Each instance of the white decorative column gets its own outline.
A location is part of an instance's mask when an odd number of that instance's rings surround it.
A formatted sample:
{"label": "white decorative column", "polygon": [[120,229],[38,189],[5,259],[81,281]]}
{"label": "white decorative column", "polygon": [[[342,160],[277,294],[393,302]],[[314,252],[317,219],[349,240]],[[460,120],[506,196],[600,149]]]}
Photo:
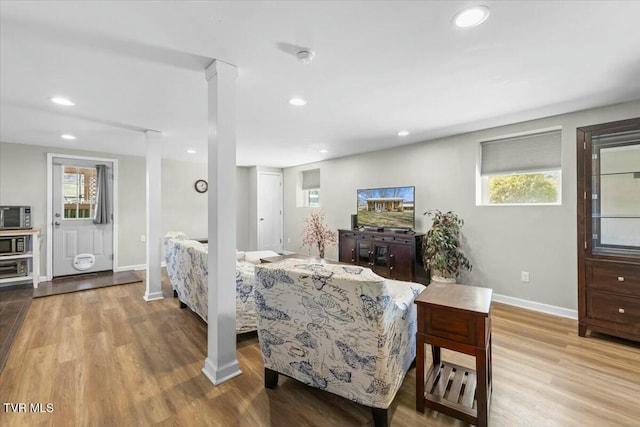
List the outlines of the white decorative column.
{"label": "white decorative column", "polygon": [[162,244],[161,239],[161,166],[162,156],[161,133],[156,131],[145,130],[146,146],[146,223],[146,291],[144,297],[146,301],[158,300],[163,299],[161,287],[161,248]]}
{"label": "white decorative column", "polygon": [[209,182],[208,209],[208,353],[202,372],[216,385],[241,374],[236,355],[236,289],[235,285],[236,217],[236,88],[237,67],[229,64],[216,60],[206,68],[206,77],[208,84],[208,178]]}

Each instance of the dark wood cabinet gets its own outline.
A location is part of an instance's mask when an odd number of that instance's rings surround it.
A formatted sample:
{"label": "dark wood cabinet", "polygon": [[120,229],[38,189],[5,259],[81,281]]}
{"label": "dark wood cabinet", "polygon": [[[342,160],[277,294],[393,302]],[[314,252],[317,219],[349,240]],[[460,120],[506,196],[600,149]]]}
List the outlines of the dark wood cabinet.
{"label": "dark wood cabinet", "polygon": [[396,280],[417,282],[425,284],[429,284],[429,276],[423,265],[421,253],[424,234],[420,233],[404,233],[349,230],[339,230],[339,262],[349,263],[370,268],[380,276]]}
{"label": "dark wood cabinet", "polygon": [[579,335],[584,337],[589,330],[633,340],[640,341],[640,118],[584,127],[577,129],[577,181],[578,201],[577,205],[578,243],[578,291]]}

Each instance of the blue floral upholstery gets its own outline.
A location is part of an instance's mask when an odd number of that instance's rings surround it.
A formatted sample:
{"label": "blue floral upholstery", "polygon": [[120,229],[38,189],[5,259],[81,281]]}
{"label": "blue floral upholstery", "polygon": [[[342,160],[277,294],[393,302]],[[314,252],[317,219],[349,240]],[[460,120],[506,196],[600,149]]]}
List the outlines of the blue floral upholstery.
{"label": "blue floral upholstery", "polygon": [[374,408],[388,408],[401,384],[416,352],[416,307],[413,300],[426,288],[421,284],[383,279],[369,269],[356,266],[329,264],[310,264],[298,259],[288,259],[281,262],[256,266],[257,281],[255,291],[256,308],[258,313],[258,335],[265,367],[310,385]]}
{"label": "blue floral upholstery", "polygon": [[[181,302],[206,321],[208,316],[208,245],[189,239],[182,233],[169,233],[164,239],[164,245],[167,273],[172,286]],[[257,322],[253,289],[255,285],[255,263],[244,261],[245,254],[236,261],[236,333],[255,331],[257,327]],[[269,250],[268,254],[262,251],[263,256],[274,256],[278,254]],[[253,253],[248,252],[249,259]]]}
{"label": "blue floral upholstery", "polygon": [[163,248],[165,256],[167,274],[173,289],[177,291],[178,284],[184,282],[184,280],[180,275],[178,268],[182,261],[179,258],[180,254],[177,247],[180,241],[186,240],[187,236],[183,233],[179,232],[168,232],[163,239]]}

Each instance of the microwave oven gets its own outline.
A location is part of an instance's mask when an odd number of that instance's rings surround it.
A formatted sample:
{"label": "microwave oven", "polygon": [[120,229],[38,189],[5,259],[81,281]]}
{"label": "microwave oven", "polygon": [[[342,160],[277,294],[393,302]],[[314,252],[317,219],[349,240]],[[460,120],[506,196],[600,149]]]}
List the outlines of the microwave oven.
{"label": "microwave oven", "polygon": [[25,236],[0,236],[0,256],[15,255],[24,254],[26,251],[26,240]]}
{"label": "microwave oven", "polygon": [[31,218],[31,206],[0,206],[0,230],[23,229],[32,229]]}
{"label": "microwave oven", "polygon": [[29,275],[28,267],[28,262],[26,259],[22,259],[2,260],[0,257],[0,278],[20,277]]}

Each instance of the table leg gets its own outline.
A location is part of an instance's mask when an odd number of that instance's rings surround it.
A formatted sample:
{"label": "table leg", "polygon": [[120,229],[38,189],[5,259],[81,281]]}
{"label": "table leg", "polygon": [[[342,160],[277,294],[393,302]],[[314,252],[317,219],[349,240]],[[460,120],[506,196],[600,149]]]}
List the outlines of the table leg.
{"label": "table leg", "polygon": [[434,367],[438,366],[441,362],[441,348],[438,346],[433,345],[431,346],[432,350],[432,357],[433,365]]}
{"label": "table leg", "polygon": [[416,410],[420,412],[424,412],[424,406],[425,370],[425,341],[423,336],[419,332],[416,336]]}
{"label": "table leg", "polygon": [[488,375],[489,393],[491,393],[492,389],[492,336],[490,333],[489,337],[488,352]]}
{"label": "table leg", "polygon": [[489,354],[486,348],[476,348],[476,368],[477,382],[476,389],[477,411],[477,427],[487,427],[488,423],[488,386],[489,376],[488,358]]}

